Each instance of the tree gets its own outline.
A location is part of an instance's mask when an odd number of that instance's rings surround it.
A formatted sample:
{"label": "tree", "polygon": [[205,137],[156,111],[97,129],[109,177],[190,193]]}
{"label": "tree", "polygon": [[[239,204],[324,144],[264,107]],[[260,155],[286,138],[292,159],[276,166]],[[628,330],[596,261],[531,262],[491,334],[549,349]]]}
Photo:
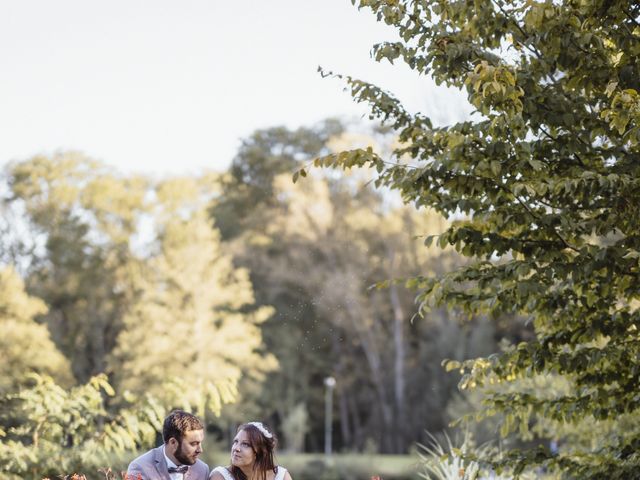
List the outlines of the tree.
{"label": "tree", "polygon": [[140,218],[146,207],[144,197],[148,182],[138,177],[124,178],[103,165],[79,154],[68,152],[49,157],[41,156],[7,166],[5,179],[9,188],[7,201],[16,211],[24,213],[18,226],[29,225],[21,230],[11,224],[12,236],[32,237],[23,241],[31,246],[26,253],[17,256],[18,266],[26,265],[24,273],[28,291],[40,298],[47,304],[48,310],[44,317],[56,346],[70,359],[74,375],[79,381],[87,381],[92,375],[104,372],[107,356],[115,344],[115,339],[121,327],[120,320],[128,301],[128,275],[130,264],[135,261],[130,249]]}
{"label": "tree", "polygon": [[25,384],[29,373],[36,373],[49,375],[56,378],[61,384],[68,386],[72,383],[72,376],[69,363],[51,340],[47,326],[36,322],[35,317],[46,312],[46,306],[40,299],[27,295],[24,290],[24,282],[11,267],[0,269],[0,327],[4,333],[0,339],[0,349],[3,353],[3,360],[0,366],[0,394],[4,394],[14,391],[19,387]]}
{"label": "tree", "polygon": [[[266,383],[256,386],[241,382],[240,393],[246,400],[225,409],[221,421],[237,422],[248,416],[267,415],[273,425],[281,427],[286,449],[302,448],[300,431],[305,431],[304,443],[306,450],[322,450],[323,418],[314,412],[322,411],[324,398],[323,381],[328,374],[336,378],[335,448],[359,450],[374,448],[386,452],[407,452],[416,441],[428,441],[423,429],[440,430],[446,425],[445,409],[453,397],[456,380],[438,366],[444,357],[457,358],[494,351],[503,332],[499,326],[480,318],[459,326],[455,313],[440,309],[431,313],[427,321],[409,322],[415,312],[412,294],[393,282],[388,289],[372,290],[369,286],[387,278],[412,276],[426,269],[442,272],[461,259],[457,253],[418,249],[420,235],[443,230],[444,220],[432,212],[414,212],[411,208],[401,207],[395,195],[374,193],[368,185],[372,177],[369,172],[355,172],[351,175],[315,175],[301,186],[291,185],[289,165],[278,174],[279,164],[271,164],[272,172],[264,172],[263,178],[271,178],[268,196],[256,197],[250,202],[252,219],[247,216],[236,236],[227,241],[237,263],[250,271],[258,305],[272,305],[276,313],[261,326],[266,348],[278,358],[280,369],[269,375]],[[395,140],[386,130],[351,126],[349,131],[328,139],[322,150],[336,151],[348,145],[373,143],[388,150]],[[307,144],[299,129],[278,135],[281,150],[298,151],[298,143]],[[221,202],[236,203],[235,193],[250,190],[241,178],[232,186],[224,181]],[[255,158],[238,156],[235,161],[252,163]],[[315,137],[313,130],[307,130],[307,135]],[[263,132],[250,138],[267,136]],[[214,206],[213,213],[224,212]]]}
{"label": "tree", "polygon": [[241,146],[222,182],[223,195],[214,204],[211,212],[222,235],[225,240],[238,235],[248,228],[255,229],[258,224],[264,229],[269,219],[257,214],[254,205],[274,205],[273,180],[278,174],[294,171],[300,163],[328,153],[327,143],[332,137],[341,133],[345,127],[337,120],[327,120],[312,128],[302,127],[295,130],[290,130],[284,127],[274,127],[256,131],[242,142]]}
{"label": "tree", "polygon": [[[196,178],[181,178],[159,182],[136,176],[123,176],[81,155],[66,153],[48,157],[38,156],[7,168],[8,204],[18,211],[23,209],[35,247],[24,263],[28,291],[42,298],[48,308],[39,312],[55,343],[71,362],[77,380],[88,380],[94,374],[108,372],[120,386],[139,394],[153,391],[165,405],[175,402],[200,408],[206,404],[216,414],[222,403],[234,400],[234,385],[242,373],[258,378],[275,364],[271,356],[259,357],[261,338],[258,325],[270,312],[269,308],[252,309],[253,293],[246,272],[233,267],[230,256],[221,248],[218,233],[206,218],[205,209],[217,189],[217,175],[206,175]],[[192,383],[181,398],[175,398],[186,380]],[[6,237],[8,245],[21,232],[8,230]],[[20,247],[7,260],[26,255]],[[173,344],[173,334],[183,344]],[[119,397],[113,401],[118,404],[124,399]],[[189,344],[191,352],[182,349]]]}
{"label": "tree", "polygon": [[[374,46],[375,58],[393,61],[400,57],[418,73],[431,75],[437,83],[464,91],[477,111],[471,120],[436,128],[426,115],[408,113],[392,95],[352,77],[344,77],[356,100],[371,104],[372,114],[397,130],[402,145],[394,151],[396,162],[386,161],[369,149],[353,150],[315,160],[315,165],[373,166],[381,173],[376,183],[399,190],[405,202],[434,208],[447,218],[460,218],[441,234],[427,239],[442,246],[451,245],[474,261],[442,276],[419,276],[407,283],[419,290],[418,300],[424,313],[437,304],[460,308],[472,314],[521,314],[533,323],[536,337],[493,355],[448,366],[464,370],[461,388],[507,382],[536,375],[560,374],[574,385],[568,392],[550,396],[540,391],[525,392],[497,389],[487,397],[485,413],[504,412],[503,434],[518,428],[524,431],[539,417],[563,423],[612,420],[621,414],[638,416],[639,354],[640,223],[636,216],[640,203],[640,60],[640,5],[631,1],[463,1],[353,0],[360,8],[369,7],[379,19],[397,28],[402,40]],[[634,478],[640,466],[640,429],[606,435],[595,447],[555,455],[544,449],[513,451],[509,461],[518,471],[537,461],[575,478]]]}
{"label": "tree", "polygon": [[196,179],[173,179],[160,184],[156,190],[157,209],[154,213],[159,246],[158,251],[147,260],[133,286],[135,291],[134,300],[122,319],[124,327],[118,337],[117,346],[110,359],[110,369],[120,390],[129,390],[138,394],[151,393],[168,405],[182,405],[204,413],[205,409],[218,414],[221,404],[234,398],[235,386],[243,374],[261,379],[265,373],[277,366],[272,355],[261,353],[262,339],[259,325],[273,312],[269,307],[253,308],[253,290],[246,270],[235,268],[230,255],[222,248],[218,233],[212,226],[203,208],[201,190]]}
{"label": "tree", "polygon": [[[292,185],[288,173],[274,178],[272,189],[276,200],[270,205],[256,205],[255,209],[271,220],[266,229],[248,230],[238,238],[237,261],[250,269],[258,302],[273,305],[276,312],[262,327],[266,346],[279,358],[280,370],[271,375],[260,393],[252,393],[258,400],[257,412],[271,412],[276,424],[282,424],[287,447],[291,447],[290,423],[307,418],[307,448],[320,450],[323,431],[322,416],[312,414],[323,409],[323,379],[330,374],[336,378],[336,447],[360,450],[373,447],[384,452],[406,452],[416,440],[422,440],[425,427],[443,429],[444,410],[455,388],[455,379],[446,376],[440,368],[421,366],[421,359],[437,367],[446,355],[461,358],[457,351],[466,351],[457,342],[468,337],[446,311],[435,311],[425,323],[409,322],[416,310],[411,294],[393,282],[388,289],[371,290],[370,285],[387,278],[416,275],[421,267],[443,272],[458,257],[448,252],[428,251],[417,248],[415,236],[441,229],[442,219],[434,214],[418,214],[406,207],[399,207],[367,187],[367,177],[314,178],[302,185]],[[311,412],[306,418],[300,411]],[[489,348],[496,347],[492,339]]]}

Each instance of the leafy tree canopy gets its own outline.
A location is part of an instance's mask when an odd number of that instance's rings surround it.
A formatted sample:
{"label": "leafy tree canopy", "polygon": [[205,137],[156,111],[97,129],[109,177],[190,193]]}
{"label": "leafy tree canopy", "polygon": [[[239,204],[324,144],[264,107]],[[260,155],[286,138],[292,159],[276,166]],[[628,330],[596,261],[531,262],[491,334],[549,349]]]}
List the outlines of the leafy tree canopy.
{"label": "leafy tree canopy", "polygon": [[105,357],[112,349],[121,324],[122,311],[129,301],[128,268],[134,260],[129,245],[135,240],[140,220],[147,207],[145,198],[150,182],[142,177],[124,177],[98,162],[75,152],[64,152],[51,156],[36,156],[28,160],[9,164],[2,174],[0,181],[6,212],[13,212],[16,223],[11,223],[4,236],[6,245],[19,244],[5,261],[22,268],[29,292],[42,299],[48,307],[41,319],[48,324],[53,341],[69,359],[76,379],[84,381],[105,370]]}
{"label": "leafy tree canopy", "polygon": [[228,173],[221,182],[223,194],[213,207],[211,212],[224,239],[235,237],[248,228],[254,228],[259,224],[263,229],[268,223],[268,219],[264,219],[253,210],[256,205],[263,204],[273,206],[275,202],[273,186],[273,180],[279,174],[294,171],[300,163],[328,153],[327,144],[329,139],[343,132],[344,127],[338,120],[327,120],[312,128],[301,127],[295,130],[290,130],[284,127],[274,127],[257,131],[243,141],[233,161]]}
{"label": "leafy tree canopy", "polygon": [[262,343],[260,324],[272,314],[271,307],[254,308],[253,288],[247,270],[234,267],[231,256],[222,247],[218,231],[213,228],[204,208],[208,198],[204,193],[210,186],[207,178],[198,180],[190,179],[171,179],[158,185],[156,191],[156,211],[151,219],[157,234],[157,252],[149,257],[132,279],[134,299],[122,318],[124,327],[117,337],[116,347],[109,358],[108,366],[119,389],[126,389],[138,394],[151,393],[168,405],[181,405],[203,413],[207,411],[219,414],[222,404],[235,400],[236,383],[245,374],[260,379],[277,365],[275,358],[261,351]]}
{"label": "leafy tree canopy", "polygon": [[[408,284],[421,290],[418,297],[423,312],[435,305],[455,306],[471,313],[498,315],[515,313],[528,316],[536,329],[536,338],[485,358],[449,365],[465,372],[460,387],[489,386],[539,374],[559,374],[572,382],[572,390],[555,395],[499,389],[489,394],[484,415],[500,410],[505,414],[504,434],[520,427],[524,432],[537,416],[560,422],[601,421],[639,412],[640,353],[638,300],[640,285],[640,223],[636,217],[640,201],[640,4],[627,1],[465,1],[351,0],[361,8],[368,7],[383,21],[397,28],[401,41],[375,45],[375,59],[403,60],[418,73],[431,75],[437,83],[462,90],[477,110],[470,120],[436,128],[427,115],[408,113],[393,96],[368,83],[344,76],[356,101],[370,103],[372,115],[397,129],[402,145],[394,151],[396,163],[384,160],[371,149],[358,149],[316,159],[315,165],[348,167],[372,165],[381,173],[376,183],[398,189],[406,202],[434,208],[448,218],[459,218],[443,233],[426,241],[451,246],[475,261],[442,276],[413,278]],[[541,462],[574,478],[634,478],[639,468],[640,430],[613,433],[592,447],[553,455],[545,450],[513,451],[509,461],[519,469]]]}
{"label": "leafy tree canopy", "polygon": [[24,290],[24,283],[17,273],[11,268],[0,269],[0,326],[4,332],[0,340],[0,349],[3,353],[3,360],[0,364],[0,393],[5,393],[14,390],[25,382],[27,373],[32,372],[37,372],[54,376],[63,383],[68,385],[72,383],[72,376],[69,362],[56,347],[50,337],[47,325],[36,323],[35,316],[46,312],[46,306],[40,299],[29,296]]}

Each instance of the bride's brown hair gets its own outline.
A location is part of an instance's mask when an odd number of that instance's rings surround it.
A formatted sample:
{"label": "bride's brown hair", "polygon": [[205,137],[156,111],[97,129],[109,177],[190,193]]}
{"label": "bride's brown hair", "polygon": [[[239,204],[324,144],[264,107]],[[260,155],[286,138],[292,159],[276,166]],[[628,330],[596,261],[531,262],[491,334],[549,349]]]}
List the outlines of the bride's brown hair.
{"label": "bride's brown hair", "polygon": [[[258,473],[258,479],[266,480],[268,470],[272,471],[275,475],[277,472],[277,468],[274,463],[274,452],[276,445],[276,438],[274,434],[269,431],[271,438],[267,438],[255,425],[249,423],[241,425],[237,428],[237,433],[244,430],[248,438],[249,443],[254,452],[256,457],[253,467],[253,471]],[[246,476],[239,467],[231,466],[230,470],[235,480],[248,480]]]}

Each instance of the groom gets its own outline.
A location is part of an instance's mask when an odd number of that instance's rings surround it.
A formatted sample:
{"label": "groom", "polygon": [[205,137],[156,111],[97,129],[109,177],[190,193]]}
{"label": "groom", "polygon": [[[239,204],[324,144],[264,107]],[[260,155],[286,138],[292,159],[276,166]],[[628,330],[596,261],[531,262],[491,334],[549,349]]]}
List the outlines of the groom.
{"label": "groom", "polygon": [[204,427],[201,421],[195,416],[181,410],[174,410],[165,418],[163,426],[163,436],[164,444],[149,451],[131,462],[127,471],[127,478],[135,480],[207,480],[209,472],[209,466],[197,458],[202,452],[202,442],[204,438]]}

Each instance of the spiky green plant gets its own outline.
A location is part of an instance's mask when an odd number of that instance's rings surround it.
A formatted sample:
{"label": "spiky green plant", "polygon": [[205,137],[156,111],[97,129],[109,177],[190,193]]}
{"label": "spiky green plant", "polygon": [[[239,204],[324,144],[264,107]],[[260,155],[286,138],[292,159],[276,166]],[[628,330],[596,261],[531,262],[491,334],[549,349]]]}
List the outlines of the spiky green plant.
{"label": "spiky green plant", "polygon": [[[423,479],[432,480],[478,480],[491,478],[493,480],[507,480],[513,478],[509,473],[498,474],[489,468],[485,468],[476,458],[491,458],[495,456],[500,456],[500,451],[489,444],[475,446],[470,434],[465,434],[461,447],[455,447],[446,431],[444,437],[445,442],[440,442],[436,437],[428,433],[431,440],[428,445],[418,444],[420,456],[424,470],[420,475]],[[522,475],[517,478],[528,479],[529,475]]]}

